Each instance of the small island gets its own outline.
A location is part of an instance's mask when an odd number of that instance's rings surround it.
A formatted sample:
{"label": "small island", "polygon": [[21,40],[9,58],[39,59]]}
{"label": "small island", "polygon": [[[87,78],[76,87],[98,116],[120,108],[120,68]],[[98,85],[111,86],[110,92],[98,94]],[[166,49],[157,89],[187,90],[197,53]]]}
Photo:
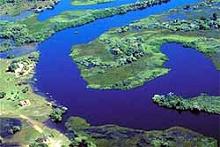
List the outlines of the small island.
{"label": "small island", "polygon": [[166,95],[154,95],[154,97],[152,98],[154,102],[160,106],[164,107],[178,110],[183,111],[188,111],[186,110],[195,111],[202,111],[210,113],[220,114],[220,96],[209,96],[205,94],[202,94],[199,96],[191,98],[184,98],[180,96],[178,96],[172,93],[170,93]]}

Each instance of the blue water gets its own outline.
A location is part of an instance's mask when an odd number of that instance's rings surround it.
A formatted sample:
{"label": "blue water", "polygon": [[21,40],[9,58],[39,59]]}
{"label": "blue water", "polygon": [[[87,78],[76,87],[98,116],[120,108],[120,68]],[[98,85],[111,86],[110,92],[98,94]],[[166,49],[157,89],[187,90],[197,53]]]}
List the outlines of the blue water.
{"label": "blue water", "polygon": [[22,20],[33,14],[33,12],[29,11],[25,11],[16,16],[2,15],[0,15],[0,21],[7,21],[14,22]]}
{"label": "blue water", "polygon": [[[180,5],[195,2],[191,0],[181,0],[177,1],[172,0],[170,3],[146,9],[142,11],[137,11],[96,21],[92,23],[73,29],[68,29],[57,33],[53,36],[39,45],[39,50],[41,54],[39,63],[37,67],[35,76],[38,80],[35,85],[41,92],[46,93],[59,103],[69,108],[68,112],[65,116],[63,123],[59,124],[52,124],[59,129],[64,129],[64,122],[68,117],[73,115],[82,117],[88,120],[93,125],[109,124],[113,123],[122,126],[147,130],[156,129],[162,129],[178,125],[194,130],[209,136],[219,137],[219,116],[205,113],[194,114],[190,112],[186,112],[178,113],[177,111],[159,107],[152,103],[151,97],[155,94],[165,94],[169,92],[173,92],[178,95],[188,96],[186,97],[196,96],[203,92],[213,95],[220,95],[219,88],[219,72],[215,68],[211,61],[194,49],[186,48],[179,44],[171,43],[163,45],[161,51],[167,55],[170,60],[164,65],[172,69],[168,74],[158,78],[140,87],[126,91],[114,90],[95,90],[86,88],[86,82],[80,76],[80,71],[69,55],[71,51],[72,46],[89,42],[95,39],[108,30],[112,28],[125,25],[131,22],[148,16],[152,14],[157,14],[161,12]],[[50,11],[50,16],[57,15],[56,11]],[[47,19],[49,15],[45,15],[44,18]],[[73,34],[76,30],[79,34]]]}
{"label": "blue water", "polygon": [[61,13],[65,11],[78,10],[95,9],[101,9],[105,8],[116,7],[124,4],[128,4],[136,2],[136,0],[118,0],[106,3],[99,4],[95,5],[84,5],[80,6],[72,5],[71,2],[73,0],[62,0],[61,2],[56,5],[54,9],[50,10],[50,9],[43,11],[38,17],[38,18],[40,21],[44,21],[45,20]]}
{"label": "blue water", "polygon": [[1,58],[16,57],[28,54],[32,52],[36,51],[37,46],[36,48],[36,46],[29,47],[23,46],[21,47],[16,47],[10,50],[2,52],[0,52],[0,58]]}
{"label": "blue water", "polygon": [[[20,126],[21,128],[22,124],[21,121],[17,119],[11,118],[6,118],[2,117],[4,118],[0,118],[0,136],[4,138],[9,138],[13,136],[13,133],[12,135],[10,131],[13,127],[14,126]],[[1,142],[0,144],[1,146]]]}

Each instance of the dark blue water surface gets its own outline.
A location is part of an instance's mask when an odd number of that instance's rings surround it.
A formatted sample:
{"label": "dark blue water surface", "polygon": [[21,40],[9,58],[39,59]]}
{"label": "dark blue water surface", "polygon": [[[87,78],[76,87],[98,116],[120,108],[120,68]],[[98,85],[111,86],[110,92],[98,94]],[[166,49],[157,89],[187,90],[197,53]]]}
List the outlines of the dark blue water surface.
{"label": "dark blue water surface", "polygon": [[[156,129],[162,129],[178,125],[194,130],[209,136],[219,137],[220,128],[219,123],[219,116],[215,115],[211,115],[204,113],[195,114],[190,112],[185,112],[179,113],[174,110],[162,108],[152,103],[151,97],[155,94],[165,94],[169,92],[174,92],[175,94],[189,97],[196,96],[203,92],[213,95],[220,95],[219,88],[219,79],[220,73],[215,68],[211,61],[194,49],[186,48],[179,44],[174,43],[164,44],[160,50],[167,55],[170,60],[164,64],[172,70],[166,75],[147,83],[143,86],[133,89],[125,91],[115,90],[94,90],[86,88],[86,82],[80,76],[80,71],[69,55],[72,46],[89,42],[97,38],[103,33],[111,28],[125,25],[131,22],[148,16],[152,14],[156,14],[174,7],[195,2],[195,0],[173,0],[167,4],[146,9],[142,11],[136,11],[121,15],[96,21],[92,23],[73,29],[68,29],[57,33],[53,36],[39,45],[39,51],[41,52],[39,64],[37,65],[36,74],[35,76],[38,80],[35,85],[42,93],[48,93],[59,103],[68,107],[70,111],[65,115],[64,122],[70,115],[79,116],[88,120],[88,122],[94,125],[111,124],[116,124],[122,126],[147,130]],[[56,7],[55,9],[42,14],[46,20],[48,12],[52,16],[57,14]],[[64,128],[64,123],[55,125],[58,128]],[[74,34],[75,31],[80,33]]]}

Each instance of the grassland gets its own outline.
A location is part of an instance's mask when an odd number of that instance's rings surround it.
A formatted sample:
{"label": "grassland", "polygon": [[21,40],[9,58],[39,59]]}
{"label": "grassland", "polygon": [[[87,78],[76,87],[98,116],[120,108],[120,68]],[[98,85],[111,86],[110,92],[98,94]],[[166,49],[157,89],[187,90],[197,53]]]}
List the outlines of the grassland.
{"label": "grassland", "polygon": [[[49,144],[50,146],[54,146],[54,144],[68,144],[69,142],[68,138],[56,130],[50,129],[42,123],[47,120],[52,111],[52,105],[44,98],[38,95],[33,92],[31,86],[29,85],[29,81],[32,77],[34,70],[38,57],[38,53],[34,53],[13,59],[0,59],[0,102],[1,106],[0,117],[2,118],[6,117],[11,118],[16,118],[22,121],[22,129],[18,132],[10,139],[3,138],[3,142],[11,144],[15,143],[21,145],[26,145],[30,144],[36,140],[36,139],[41,137],[48,136]],[[26,101],[30,102],[25,105],[21,103]]]}
{"label": "grassland", "polygon": [[151,146],[155,147],[166,146],[172,147],[181,146],[191,146],[208,147],[206,146],[213,147],[217,147],[217,141],[212,138],[206,137],[198,133],[194,132],[190,130],[179,127],[174,127],[164,130],[147,131],[130,129],[121,127],[115,125],[93,126],[87,123],[84,119],[77,117],[71,117],[66,124],[67,128],[71,131],[75,132],[76,139],[75,140],[74,145],[78,145],[81,144],[86,145],[90,147],[117,147],[122,146],[133,147],[137,147],[144,146],[142,147]]}
{"label": "grassland", "polygon": [[92,5],[106,3],[114,1],[115,0],[72,0],[72,4],[75,5]]}
{"label": "grassland", "polygon": [[199,96],[191,98],[184,98],[180,96],[177,96],[171,93],[167,95],[156,95],[152,98],[154,102],[161,106],[165,107],[182,111],[188,111],[186,110],[195,111],[202,111],[210,113],[220,114],[220,96],[209,96],[205,94],[203,94]]}
{"label": "grassland", "polygon": [[18,15],[23,12],[26,11],[30,11],[39,12],[44,10],[45,9],[49,9],[53,8],[55,4],[59,2],[58,0],[25,0],[0,0],[0,15],[9,15],[13,16]]}
{"label": "grassland", "polygon": [[[220,14],[218,10],[219,1],[205,1],[196,5],[188,6],[189,8],[182,7],[160,15],[150,17],[120,28],[114,29],[104,34],[94,41],[86,45],[82,45],[73,47],[71,56],[80,68],[82,77],[86,80],[89,88],[106,89],[128,89],[143,85],[147,81],[151,80],[157,77],[168,73],[169,70],[162,66],[167,59],[165,55],[161,53],[160,48],[161,45],[168,42],[176,42],[184,44],[185,46],[192,47],[203,53],[212,60],[218,70],[220,69],[220,39],[219,41],[220,33]],[[180,12],[184,12],[185,20],[177,19],[170,19],[171,16]]]}

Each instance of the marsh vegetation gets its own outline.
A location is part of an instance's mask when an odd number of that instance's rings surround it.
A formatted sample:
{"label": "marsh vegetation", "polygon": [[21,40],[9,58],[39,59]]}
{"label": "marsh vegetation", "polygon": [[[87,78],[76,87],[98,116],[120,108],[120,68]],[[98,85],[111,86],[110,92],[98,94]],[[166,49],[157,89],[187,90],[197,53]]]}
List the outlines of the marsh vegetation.
{"label": "marsh vegetation", "polygon": [[[206,1],[192,7],[196,7],[196,9],[189,9],[181,8],[159,15],[147,18],[120,28],[114,29],[104,34],[94,41],[86,45],[77,46],[73,47],[72,56],[74,60],[80,68],[82,76],[88,83],[88,87],[100,89],[128,89],[143,85],[146,82],[168,73],[169,69],[165,68],[163,65],[167,59],[165,55],[160,50],[161,45],[168,42],[176,42],[184,44],[184,46],[191,47],[203,53],[212,60],[216,67],[216,69],[220,69],[220,62],[219,58],[220,48],[219,33],[220,35],[219,22],[219,17],[220,15],[217,6],[220,2],[212,1]],[[187,19],[181,20],[165,20],[171,15],[175,14],[180,9],[183,11],[187,11],[186,16]],[[201,8],[203,13],[201,15]]]}

